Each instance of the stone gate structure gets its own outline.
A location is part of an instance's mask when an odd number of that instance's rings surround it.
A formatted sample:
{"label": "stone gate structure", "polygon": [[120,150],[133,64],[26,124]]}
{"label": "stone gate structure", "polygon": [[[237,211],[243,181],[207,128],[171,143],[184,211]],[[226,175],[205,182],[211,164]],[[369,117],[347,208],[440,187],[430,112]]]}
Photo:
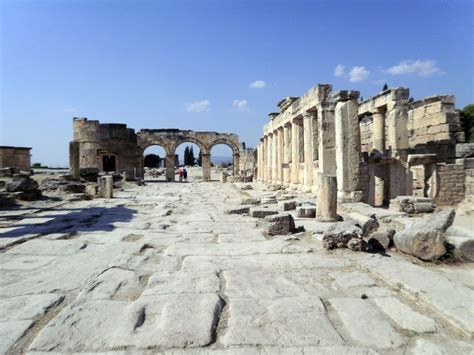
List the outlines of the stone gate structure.
{"label": "stone gate structure", "polygon": [[465,144],[458,114],[455,109],[455,98],[449,95],[434,96],[416,101],[409,99],[409,88],[391,88],[359,103],[359,91],[340,91],[333,94],[331,84],[318,84],[301,97],[288,97],[278,103],[279,112],[269,114],[270,122],[264,126],[263,133],[258,149],[258,178],[270,184],[324,194],[329,191],[320,191],[321,183],[328,177],[335,176],[337,182],[332,188],[337,189],[337,199],[342,202],[360,201],[367,202],[374,206],[380,206],[388,203],[390,199],[400,195],[410,195],[431,197],[439,204],[454,204],[460,202],[468,191],[472,191],[472,178],[474,166],[474,144]]}
{"label": "stone gate structure", "polygon": [[108,171],[124,172],[129,176],[144,178],[144,163],[143,154],[145,149],[150,146],[157,145],[163,147],[166,153],[166,181],[175,181],[175,151],[180,144],[188,142],[194,143],[199,146],[202,156],[203,181],[211,181],[211,149],[218,144],[224,144],[230,147],[233,153],[233,159],[234,175],[239,175],[239,159],[241,150],[245,145],[239,143],[238,135],[213,132],[195,132],[190,130],[168,129],[143,129],[136,133],[133,129],[129,128],[124,124],[102,124],[98,121],[75,117],[73,121],[74,138],[70,143],[70,166],[72,177],[79,178],[82,171],[86,171],[91,169],[101,172]]}

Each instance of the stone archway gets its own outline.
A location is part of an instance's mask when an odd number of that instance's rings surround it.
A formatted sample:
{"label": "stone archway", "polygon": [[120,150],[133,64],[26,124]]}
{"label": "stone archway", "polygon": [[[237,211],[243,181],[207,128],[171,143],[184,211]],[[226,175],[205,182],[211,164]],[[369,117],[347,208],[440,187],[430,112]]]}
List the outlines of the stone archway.
{"label": "stone archway", "polygon": [[230,147],[233,153],[234,167],[234,174],[237,175],[239,171],[239,145],[238,135],[232,134],[223,134],[215,132],[197,132],[189,130],[167,129],[142,129],[137,134],[137,157],[139,157],[137,176],[143,179],[144,173],[143,160],[142,158],[143,152],[148,146],[155,145],[162,146],[166,152],[166,181],[175,181],[175,152],[178,146],[184,143],[190,142],[196,144],[199,148],[201,152],[203,181],[211,181],[211,151],[212,147],[218,144],[224,144]]}
{"label": "stone archway", "polygon": [[234,175],[238,175],[239,171],[240,161],[240,151],[239,146],[232,141],[226,138],[218,138],[211,143],[208,150],[210,156],[210,153],[213,147],[217,145],[222,144],[227,146],[232,150],[233,158],[233,171]]}

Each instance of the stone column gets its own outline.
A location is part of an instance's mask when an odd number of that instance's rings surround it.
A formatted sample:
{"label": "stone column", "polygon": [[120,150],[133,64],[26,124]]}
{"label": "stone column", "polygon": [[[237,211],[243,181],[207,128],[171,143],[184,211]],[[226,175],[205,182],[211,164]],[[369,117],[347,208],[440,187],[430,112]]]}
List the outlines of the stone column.
{"label": "stone column", "polygon": [[381,108],[377,108],[372,111],[373,127],[373,136],[372,134],[373,142],[373,149],[383,154],[385,147],[385,120],[383,111]]}
{"label": "stone column", "polygon": [[262,161],[261,170],[261,177],[263,181],[266,181],[267,175],[267,159],[268,155],[267,151],[268,143],[268,136],[264,136],[263,140],[262,149],[262,154],[261,163]]}
{"label": "stone column", "polygon": [[267,156],[267,160],[266,179],[266,183],[270,184],[272,180],[272,152],[273,138],[273,134],[268,134]]}
{"label": "stone column", "polygon": [[318,173],[318,178],[317,178],[319,185],[318,190],[318,194],[316,212],[316,220],[322,222],[332,222],[337,221],[337,177],[333,176],[325,175],[321,173]]}
{"label": "stone column", "polygon": [[318,156],[319,164],[319,173],[326,175],[336,176],[335,143],[335,133],[334,110],[334,106],[329,102],[321,102],[318,106],[318,139],[319,147],[318,151],[319,157]]}
{"label": "stone column", "polygon": [[374,175],[374,207],[383,206],[384,198],[384,181],[381,177]]}
{"label": "stone column", "polygon": [[273,133],[272,144],[272,159],[271,163],[272,167],[272,176],[271,183],[273,184],[277,184],[278,178],[278,131],[274,131]]}
{"label": "stone column", "polygon": [[354,202],[353,197],[359,182],[360,144],[360,134],[358,116],[358,103],[359,91],[341,91],[335,94],[335,101],[337,101],[335,112],[335,130],[336,152],[336,168],[338,193],[338,201],[343,202]]}
{"label": "stone column", "polygon": [[288,186],[290,182],[290,174],[289,163],[291,160],[291,136],[290,124],[289,126],[288,124],[284,126],[283,135],[283,163],[285,164],[285,168],[283,170],[283,185]]}
{"label": "stone column", "polygon": [[166,172],[166,181],[171,182],[175,181],[175,154],[168,154],[167,153],[165,162]]}
{"label": "stone column", "polygon": [[233,159],[233,172],[234,176],[236,176],[240,175],[240,155],[238,154],[234,154]]}
{"label": "stone column", "polygon": [[292,156],[291,177],[291,182],[290,186],[292,189],[296,189],[298,185],[299,181],[299,147],[300,127],[293,119],[291,131],[292,136],[291,141],[292,153],[291,151]]}
{"label": "stone column", "polygon": [[283,183],[283,172],[282,165],[284,161],[284,134],[283,127],[279,127],[281,128],[278,128],[278,142],[277,149],[278,157],[277,161],[278,167],[278,182],[281,186]]}
{"label": "stone column", "polygon": [[211,155],[209,154],[201,154],[202,160],[202,179],[204,182],[208,182],[211,181]]}
{"label": "stone column", "polygon": [[311,186],[313,182],[313,133],[312,124],[315,116],[315,112],[305,112],[303,115],[303,121],[304,143],[304,171],[303,190],[307,192],[311,191]]}
{"label": "stone column", "polygon": [[102,176],[98,178],[98,196],[102,198],[113,198],[113,177],[109,175],[105,176]]}
{"label": "stone column", "polygon": [[392,156],[393,154],[398,155],[399,150],[404,150],[409,148],[408,135],[408,108],[406,102],[397,102],[394,106],[389,112],[387,116],[387,125],[388,129],[387,134],[387,140],[386,147],[392,151]]}
{"label": "stone column", "polygon": [[72,174],[73,179],[78,180],[80,179],[80,146],[78,142],[72,141],[71,141],[69,145],[69,150],[70,172],[71,176]]}

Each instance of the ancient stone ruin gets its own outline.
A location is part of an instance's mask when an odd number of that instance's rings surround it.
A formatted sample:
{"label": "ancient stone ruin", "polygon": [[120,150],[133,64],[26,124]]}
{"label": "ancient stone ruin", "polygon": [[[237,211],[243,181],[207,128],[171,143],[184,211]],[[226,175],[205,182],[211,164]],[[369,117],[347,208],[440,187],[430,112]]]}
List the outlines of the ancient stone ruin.
{"label": "ancient stone ruin", "polygon": [[202,173],[203,181],[209,181],[211,177],[211,148],[218,144],[226,144],[232,149],[233,158],[234,175],[239,175],[240,169],[240,152],[244,151],[246,158],[248,154],[244,143],[240,143],[237,134],[210,132],[197,132],[190,130],[168,129],[143,129],[136,133],[134,129],[128,127],[124,124],[102,124],[98,121],[85,118],[73,118],[74,137],[70,144],[70,168],[72,176],[77,179],[83,174],[91,171],[102,172],[118,172],[134,178],[144,178],[144,170],[143,152],[148,146],[157,145],[163,147],[166,153],[166,181],[175,181],[175,151],[180,144],[188,142],[195,143],[200,148],[202,156]]}
{"label": "ancient stone ruin", "polygon": [[278,103],[279,112],[269,113],[270,122],[264,126],[258,150],[258,179],[278,188],[282,187],[314,193],[318,196],[319,216],[321,220],[334,220],[336,213],[336,202],[364,202],[374,206],[388,205],[390,201],[400,196],[412,196],[429,199],[439,205],[452,205],[461,202],[467,194],[473,194],[474,144],[464,144],[464,135],[460,124],[459,115],[455,110],[455,98],[450,95],[438,95],[419,100],[410,99],[409,89],[401,87],[388,89],[360,103],[358,91],[340,91],[333,94],[331,84],[317,84],[301,97],[287,97]]}

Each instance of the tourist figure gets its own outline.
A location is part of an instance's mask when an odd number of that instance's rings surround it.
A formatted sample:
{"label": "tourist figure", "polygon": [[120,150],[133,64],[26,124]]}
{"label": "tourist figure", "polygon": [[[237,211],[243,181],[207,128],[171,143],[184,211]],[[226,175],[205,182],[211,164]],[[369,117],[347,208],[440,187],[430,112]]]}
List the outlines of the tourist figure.
{"label": "tourist figure", "polygon": [[185,183],[186,182],[188,181],[187,178],[188,174],[186,169],[184,167],[183,171],[183,175]]}
{"label": "tourist figure", "polygon": [[182,169],[180,169],[178,174],[179,176],[179,181],[182,182],[183,182],[183,178],[184,174]]}

